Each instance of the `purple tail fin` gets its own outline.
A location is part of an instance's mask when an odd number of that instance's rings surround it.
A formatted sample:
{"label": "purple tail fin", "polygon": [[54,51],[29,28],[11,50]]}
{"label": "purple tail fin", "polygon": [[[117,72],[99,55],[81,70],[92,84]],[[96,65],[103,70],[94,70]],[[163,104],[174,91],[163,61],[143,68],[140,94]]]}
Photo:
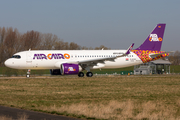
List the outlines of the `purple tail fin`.
{"label": "purple tail fin", "polygon": [[144,42],[144,43],[139,46],[136,50],[155,50],[160,51],[161,49],[161,47],[163,39],[164,32],[166,24],[157,24],[157,26],[155,28],[147,38]]}

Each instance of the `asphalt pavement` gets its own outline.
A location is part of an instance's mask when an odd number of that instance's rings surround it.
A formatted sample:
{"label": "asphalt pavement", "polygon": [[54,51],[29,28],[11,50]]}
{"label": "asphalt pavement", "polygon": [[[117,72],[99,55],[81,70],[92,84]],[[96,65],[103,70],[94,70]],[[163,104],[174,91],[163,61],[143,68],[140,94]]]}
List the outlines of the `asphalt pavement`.
{"label": "asphalt pavement", "polygon": [[16,108],[1,106],[0,107],[0,116],[12,117],[10,118],[15,119],[16,119],[16,120],[20,118],[20,117],[24,117],[28,119],[26,120],[80,120],[78,119],[69,117],[57,115],[48,114],[44,113],[38,112],[27,110],[20,109]]}

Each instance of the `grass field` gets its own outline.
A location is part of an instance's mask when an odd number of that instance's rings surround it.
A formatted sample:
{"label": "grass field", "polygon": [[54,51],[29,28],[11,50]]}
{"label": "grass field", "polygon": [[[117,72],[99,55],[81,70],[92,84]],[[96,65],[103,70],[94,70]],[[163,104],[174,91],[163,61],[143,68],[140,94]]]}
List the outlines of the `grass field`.
{"label": "grass field", "polygon": [[[97,73],[98,74],[112,74],[116,73],[118,74],[122,74],[122,73],[126,75],[129,73],[133,72],[134,68],[134,66],[130,66],[132,67],[121,68],[115,69],[106,69],[98,70],[100,69],[94,70],[91,71],[95,74]],[[5,67],[0,67],[0,75],[9,76],[25,76],[25,75],[27,71],[28,70],[18,70]],[[50,70],[31,70],[31,75],[33,76],[46,75],[44,74],[49,75],[50,75]],[[171,65],[170,70],[171,68],[170,72],[173,73],[180,73],[180,65]]]}
{"label": "grass field", "polygon": [[76,76],[55,77],[43,78],[2,78],[1,76],[0,83],[0,104],[3,105],[38,111],[81,118],[96,119],[180,119],[180,75],[158,75],[156,76],[114,76],[85,78],[79,78]]}
{"label": "grass field", "polygon": [[[133,66],[131,67],[122,68],[114,69],[106,69],[98,70],[100,69],[94,70],[91,71],[95,74],[97,73],[98,74],[107,74],[105,73],[112,74],[114,73],[121,74],[122,70],[124,74],[128,74],[131,70],[132,72],[134,67]],[[0,67],[0,75],[10,76],[14,75],[12,76],[22,76],[24,75],[25,77],[27,70],[21,70],[13,69],[5,67]],[[49,75],[50,75],[50,70],[31,70],[31,75],[33,76],[46,75],[44,74]]]}

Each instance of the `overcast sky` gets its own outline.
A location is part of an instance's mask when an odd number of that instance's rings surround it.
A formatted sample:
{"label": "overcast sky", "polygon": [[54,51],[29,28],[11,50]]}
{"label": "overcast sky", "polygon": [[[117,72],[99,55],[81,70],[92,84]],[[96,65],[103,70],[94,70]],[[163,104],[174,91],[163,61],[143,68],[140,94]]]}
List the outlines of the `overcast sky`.
{"label": "overcast sky", "polygon": [[167,51],[173,51],[180,50],[180,0],[1,0],[0,5],[0,27],[10,27],[17,28],[19,32],[24,33],[31,30],[37,31],[43,33],[51,33],[57,35],[61,39],[67,42],[74,42],[82,46],[91,47],[97,47],[103,45],[112,49],[127,49],[131,43],[135,43],[134,48],[139,47],[158,23],[166,23],[166,27],[165,31],[164,38],[162,45],[162,50]]}

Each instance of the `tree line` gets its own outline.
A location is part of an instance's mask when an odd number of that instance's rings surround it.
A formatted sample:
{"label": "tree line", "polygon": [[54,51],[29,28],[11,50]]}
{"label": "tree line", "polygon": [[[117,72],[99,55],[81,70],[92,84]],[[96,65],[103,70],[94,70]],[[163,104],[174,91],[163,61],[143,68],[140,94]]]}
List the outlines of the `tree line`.
{"label": "tree line", "polygon": [[102,45],[99,47],[91,48],[93,47],[88,48],[88,47],[78,45],[77,43],[71,42],[70,43],[68,42],[63,41],[63,39],[58,38],[57,35],[55,35],[51,33],[44,33],[44,34],[37,31],[32,30],[22,34],[22,33],[19,32],[17,28],[13,29],[12,27],[6,27],[8,28],[2,27],[0,27],[0,66],[3,66],[4,61],[15,53],[21,51],[30,50],[28,49],[37,50],[78,50],[85,49],[83,50],[103,49],[101,48],[107,49],[111,49]]}
{"label": "tree line", "polygon": [[[96,49],[94,50],[102,49],[102,48],[106,50],[111,48],[106,47],[103,45],[94,48],[90,47],[81,46],[76,43],[72,42],[66,42],[59,38],[55,35],[51,33],[41,33],[37,31],[32,30],[25,33],[20,33],[17,28],[13,29],[12,27],[6,27],[8,28],[2,27],[0,27],[0,66],[3,66],[4,61],[8,58],[9,58],[15,53],[22,51],[29,50],[29,49],[36,50],[84,50],[91,50]],[[174,65],[180,65],[180,52],[178,51],[175,52],[170,54],[169,58],[170,62]]]}
{"label": "tree line", "polygon": [[171,53],[168,58],[172,65],[180,65],[180,52],[178,51],[174,51],[176,52]]}

